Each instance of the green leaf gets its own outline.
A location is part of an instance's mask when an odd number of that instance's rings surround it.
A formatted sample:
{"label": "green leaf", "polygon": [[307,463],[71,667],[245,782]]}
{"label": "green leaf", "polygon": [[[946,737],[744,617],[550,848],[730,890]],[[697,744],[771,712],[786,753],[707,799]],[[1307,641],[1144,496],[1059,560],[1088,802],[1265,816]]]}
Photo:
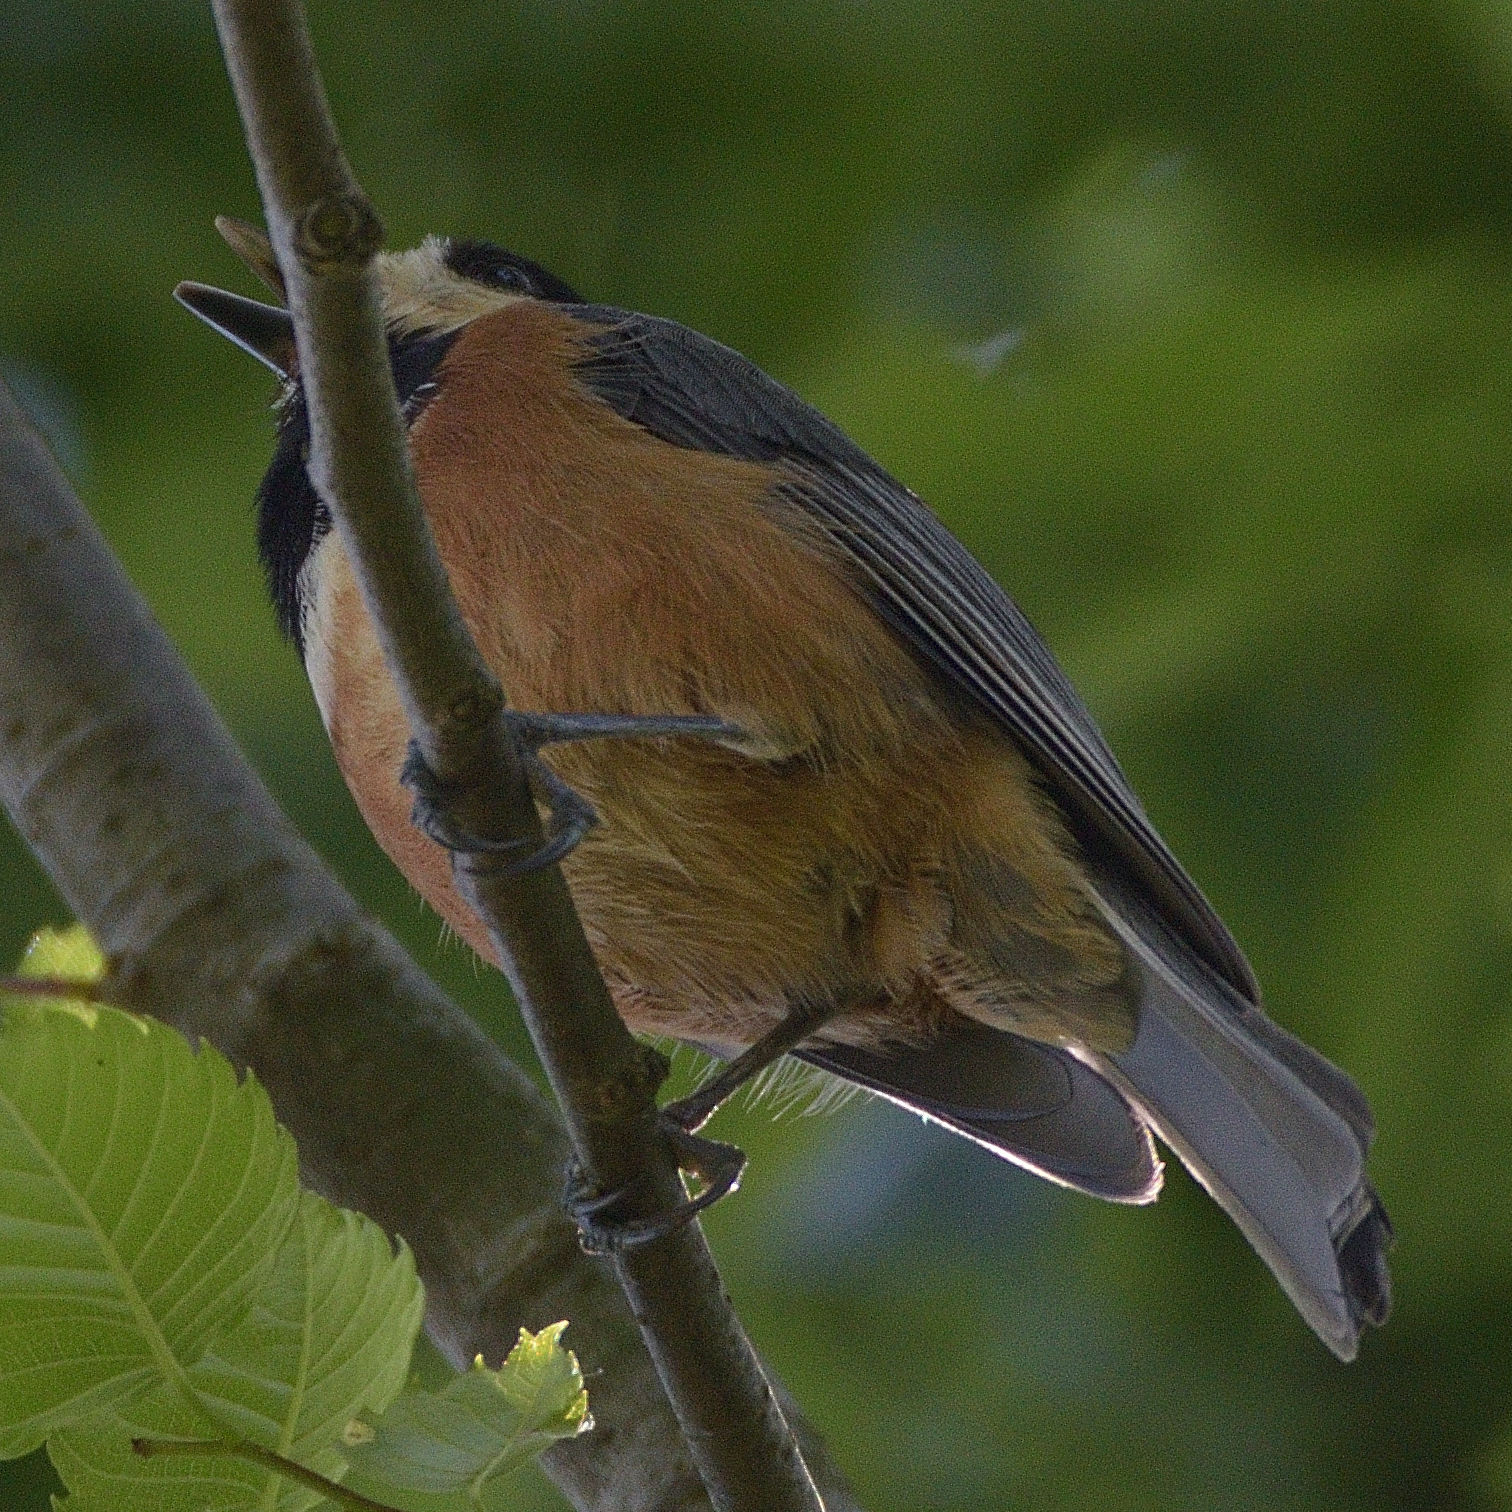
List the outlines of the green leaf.
{"label": "green leaf", "polygon": [[[187,1373],[200,1401],[227,1430],[334,1479],[346,1468],[341,1436],[346,1424],[363,1411],[381,1412],[404,1386],[423,1307],[423,1294],[407,1247],[395,1254],[387,1236],[371,1221],[303,1192],[298,1218],[247,1313],[231,1331],[217,1337]],[[131,1437],[166,1439],[203,1437],[205,1429],[166,1386],[135,1403],[52,1436],[49,1451],[72,1495],[62,1505],[69,1512],[167,1512],[275,1507],[290,1512],[315,1504],[317,1495],[259,1467],[218,1456],[143,1460],[129,1451]]]}
{"label": "green leaf", "polygon": [[217,1429],[188,1372],[216,1331],[233,1322],[268,1275],[280,1242],[299,1214],[294,1144],[276,1124],[264,1090],[209,1050],[196,1053],[177,1032],[105,1007],[70,1008],[35,1003],[6,1010],[0,1030],[0,1458],[26,1453],[59,1427],[163,1388],[200,1415],[199,1435]]}
{"label": "green leaf", "polygon": [[376,1423],[355,1422],[348,1434],[353,1475],[364,1487],[388,1485],[434,1494],[465,1493],[472,1505],[483,1505],[488,1484],[533,1457],[557,1439],[574,1437],[592,1426],[580,1369],[574,1354],[559,1343],[567,1324],[559,1321],[534,1335],[522,1328],[519,1342],[498,1372],[487,1370],[481,1359],[437,1394],[417,1389],[405,1392]]}
{"label": "green leaf", "polygon": [[[106,962],[97,944],[83,925],[75,923],[62,929],[48,927],[37,931],[28,943],[16,973],[19,978],[35,980],[55,979],[72,983],[97,983],[104,977]],[[0,1011],[12,1016],[59,1010],[72,1013],[93,1026],[98,1009],[86,999],[58,997],[44,1000],[0,990]]]}
{"label": "green leaf", "polygon": [[104,975],[106,964],[103,954],[85,926],[76,922],[62,929],[47,927],[36,932],[29,941],[18,969],[18,975],[32,979],[55,978],[71,981],[98,982]]}
{"label": "green leaf", "polygon": [[339,1469],[341,1436],[347,1424],[362,1411],[383,1412],[405,1386],[425,1300],[409,1249],[401,1243],[398,1250],[373,1221],[302,1192],[299,1221],[280,1250],[276,1267],[236,1330],[216,1340],[189,1373],[196,1388],[223,1421],[235,1424],[244,1436],[329,1475],[332,1471],[316,1461],[323,1450],[330,1450],[330,1466]]}
{"label": "green leaf", "polygon": [[132,1437],[173,1440],[206,1439],[207,1425],[199,1406],[188,1404],[174,1392],[160,1390],[109,1411],[100,1412],[49,1437],[48,1452],[70,1495],[55,1499],[56,1512],[255,1512],[304,1512],[319,1499],[306,1489],[289,1487],[263,1469],[226,1453],[201,1456],[144,1459],[131,1452]]}
{"label": "green leaf", "polygon": [[587,1396],[577,1359],[572,1351],[563,1348],[559,1341],[568,1324],[562,1320],[533,1335],[522,1327],[518,1342],[498,1373],[487,1372],[478,1360],[471,1375],[494,1379],[499,1389],[520,1414],[522,1422],[532,1433],[547,1433],[553,1438],[572,1436],[583,1430],[587,1416]]}

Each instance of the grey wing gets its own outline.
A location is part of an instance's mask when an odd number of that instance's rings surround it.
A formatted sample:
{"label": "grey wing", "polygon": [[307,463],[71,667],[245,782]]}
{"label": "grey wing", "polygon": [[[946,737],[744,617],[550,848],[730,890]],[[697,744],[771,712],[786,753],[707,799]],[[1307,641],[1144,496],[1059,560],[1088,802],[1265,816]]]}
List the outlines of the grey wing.
{"label": "grey wing", "polygon": [[1024,614],[918,497],[879,467],[832,423],[737,353],[676,323],[600,306],[581,306],[571,312],[594,328],[578,376],[624,417],[672,444],[775,464],[784,476],[782,490],[823,530],[850,564],[876,610],[923,662],[970,698],[1017,741],[1070,818],[1091,859],[1112,864],[1146,893],[1195,953],[1248,1002],[1259,1003],[1259,990],[1248,963],[1220,919],[1154,829],[1085,706]]}
{"label": "grey wing", "polygon": [[1158,1195],[1163,1174],[1147,1124],[1105,1077],[1084,1065],[1067,1052],[958,1017],[924,1047],[870,1051],[831,1043],[796,1051],[797,1058],[853,1082],[958,1133],[998,1155],[1049,1180],[1114,1202],[1147,1203]]}

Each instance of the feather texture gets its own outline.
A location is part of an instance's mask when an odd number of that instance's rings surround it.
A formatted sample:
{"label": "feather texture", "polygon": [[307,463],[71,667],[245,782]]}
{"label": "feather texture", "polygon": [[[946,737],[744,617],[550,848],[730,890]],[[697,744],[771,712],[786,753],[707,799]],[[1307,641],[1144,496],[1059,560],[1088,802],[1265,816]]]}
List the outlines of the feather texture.
{"label": "feather texture", "polygon": [[[742,731],[731,741],[617,740],[549,749],[547,758],[605,819],[563,865],[620,1012],[632,1028],[734,1053],[782,1021],[795,1003],[823,1004],[832,1016],[798,1051],[799,1060],[907,1106],[1049,1179],[1117,1201],[1148,1202],[1160,1187],[1155,1131],[1231,1214],[1329,1347],[1349,1358],[1364,1324],[1385,1318],[1390,1225],[1364,1174],[1373,1127],[1367,1102],[1349,1078],[1265,1017],[1253,973],[1226,928],[1153,828],[1087,710],[1024,615],[925,506],[816,412],[732,351],[674,324],[528,288],[542,271],[503,254],[473,259],[495,286],[454,290],[444,242],[391,260],[400,309],[394,352],[423,499],[462,611],[483,653],[520,705],[538,711],[716,715]],[[408,731],[338,538],[321,532],[301,466],[298,390],[260,504],[271,578],[302,649],[340,765],[373,832],[423,895],[484,955],[490,944],[454,889],[446,855],[412,830],[397,773]]]}
{"label": "feather texture", "polygon": [[[1384,1257],[1391,1227],[1364,1171],[1374,1129],[1367,1102],[1349,1078],[1265,1017],[1253,972],[1222,922],[1157,834],[1081,700],[1023,614],[915,495],[889,476],[828,421],[737,354],[672,322],[586,305],[573,313],[592,328],[579,376],[622,415],[670,443],[767,462],[778,476],[773,498],[796,509],[853,573],[878,615],[953,691],[965,695],[1026,753],[1078,839],[1100,913],[1124,943],[1137,1031],[1128,1045],[1100,1048],[1073,1030],[1069,1050],[1089,1073],[1055,1113],[1030,1116],[1015,1073],[1024,1056],[1008,1033],[983,1046],[955,1025],[924,1050],[890,1056],[852,1048],[811,1053],[808,1058],[940,1120],[1040,1173],[1106,1196],[1147,1199],[1159,1183],[1137,1160],[1120,1167],[1119,1156],[1153,1127],[1240,1226],[1313,1328],[1341,1358],[1353,1358],[1362,1324],[1383,1322],[1391,1301]],[[1002,1090],[986,1116],[962,1097],[969,1080],[963,1054]],[[1026,957],[990,916],[1001,950],[977,948],[976,961]],[[1083,990],[1096,1015],[1096,995],[1115,986],[1106,981]],[[1085,1148],[1098,1152],[1110,1165],[1077,1164]]]}

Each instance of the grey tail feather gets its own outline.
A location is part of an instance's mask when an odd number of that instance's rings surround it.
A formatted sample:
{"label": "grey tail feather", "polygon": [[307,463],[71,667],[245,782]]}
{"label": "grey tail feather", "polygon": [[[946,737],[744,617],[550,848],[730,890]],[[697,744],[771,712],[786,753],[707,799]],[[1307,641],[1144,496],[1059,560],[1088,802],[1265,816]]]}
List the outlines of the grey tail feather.
{"label": "grey tail feather", "polygon": [[1386,1257],[1392,1238],[1391,1224],[1364,1171],[1375,1127],[1365,1097],[1346,1075],[1234,993],[1132,898],[1111,884],[1099,889],[1107,915],[1124,940],[1142,984],[1137,1036],[1127,1051],[1082,1057],[1118,1088],[1239,1226],[1307,1321],[1339,1359],[1353,1359],[1363,1326],[1383,1323],[1391,1306]]}
{"label": "grey tail feather", "polygon": [[1145,1122],[1106,1079],[1067,1052],[956,1016],[925,1047],[868,1051],[840,1045],[804,1047],[795,1056],[954,1130],[1003,1157],[1057,1183],[1115,1201],[1140,1203],[1152,1201],[1160,1189],[1162,1169]]}

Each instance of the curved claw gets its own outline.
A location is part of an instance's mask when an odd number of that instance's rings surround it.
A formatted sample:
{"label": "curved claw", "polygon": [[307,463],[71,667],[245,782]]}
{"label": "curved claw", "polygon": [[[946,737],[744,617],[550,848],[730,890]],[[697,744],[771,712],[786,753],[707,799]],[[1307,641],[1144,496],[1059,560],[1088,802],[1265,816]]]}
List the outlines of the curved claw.
{"label": "curved claw", "polygon": [[737,1146],[693,1136],[663,1117],[658,1121],[677,1154],[679,1168],[698,1177],[702,1187],[696,1195],[669,1211],[648,1218],[616,1219],[609,1214],[627,1195],[622,1189],[604,1193],[592,1188],[576,1161],[569,1168],[563,1206],[579,1227],[579,1242],[585,1253],[597,1256],[611,1255],[667,1237],[695,1219],[702,1212],[738,1188],[748,1158]]}
{"label": "curved claw", "polygon": [[[549,808],[546,844],[517,860],[504,861],[497,869],[504,876],[521,876],[561,861],[601,819],[590,803],[554,773],[533,750],[527,747],[524,760],[534,785],[543,793]],[[449,813],[449,793],[412,740],[399,779],[415,795],[410,821],[437,844],[456,854],[478,857],[505,857],[520,852],[527,843],[517,840],[496,840],[465,832],[454,824]]]}
{"label": "curved claw", "polygon": [[446,786],[428,764],[415,740],[410,740],[399,776],[400,784],[409,789],[414,796],[410,818],[413,825],[434,842],[448,850],[459,851],[480,847],[483,843],[473,836],[465,836],[451,826],[449,815],[449,793]]}
{"label": "curved claw", "polygon": [[[506,862],[494,868],[498,874],[506,877],[521,876],[557,863],[568,855],[600,821],[597,812],[570,787],[562,783],[563,798],[553,801],[546,843],[528,855],[518,860]],[[489,848],[495,853],[519,847],[520,842],[508,842],[503,845]]]}
{"label": "curved claw", "polygon": [[[537,713],[508,709],[503,714],[520,743],[531,780],[549,808],[546,843],[525,856],[497,865],[498,874],[519,877],[563,860],[601,820],[593,806],[547,766],[537,753],[547,744],[596,739],[658,739],[689,737],[731,742],[743,738],[743,731],[716,717],[696,715],[616,715],[569,713]],[[451,796],[411,741],[400,779],[415,795],[411,821],[431,839],[452,853],[478,857],[504,857],[523,849],[522,841],[498,841],[467,833],[452,822],[449,811]]]}

